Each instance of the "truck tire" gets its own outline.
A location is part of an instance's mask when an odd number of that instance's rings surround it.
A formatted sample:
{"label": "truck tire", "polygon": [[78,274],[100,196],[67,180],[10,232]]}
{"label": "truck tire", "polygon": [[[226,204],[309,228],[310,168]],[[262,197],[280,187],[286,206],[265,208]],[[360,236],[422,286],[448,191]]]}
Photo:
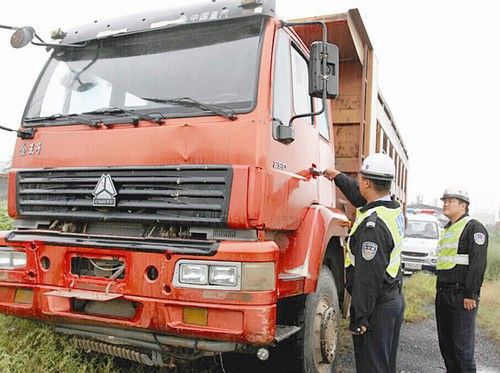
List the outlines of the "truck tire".
{"label": "truck tire", "polygon": [[335,356],[338,339],[339,324],[341,316],[339,308],[338,294],[333,276],[328,267],[323,266],[319,275],[316,292],[309,294],[303,300],[295,302],[296,308],[290,304],[283,310],[289,317],[294,318],[285,321],[301,326],[301,330],[294,335],[278,344],[275,348],[270,350],[270,359],[264,362],[259,361],[255,355],[237,354],[224,354],[224,364],[226,372],[231,373],[248,373],[246,372],[273,373],[283,372],[290,373],[329,373],[335,371]]}
{"label": "truck tire", "polygon": [[337,289],[332,273],[328,267],[322,266],[319,276],[316,291],[307,295],[303,309],[299,314],[299,324],[302,328],[295,338],[295,367],[301,367],[297,371],[304,373],[326,373],[335,371],[335,359],[337,350],[341,313],[340,313]]}

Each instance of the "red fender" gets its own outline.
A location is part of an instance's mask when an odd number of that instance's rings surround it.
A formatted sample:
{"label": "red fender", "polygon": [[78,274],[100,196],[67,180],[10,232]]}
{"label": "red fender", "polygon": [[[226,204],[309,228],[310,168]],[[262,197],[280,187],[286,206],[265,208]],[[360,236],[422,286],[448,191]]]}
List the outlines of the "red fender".
{"label": "red fender", "polygon": [[309,293],[315,291],[317,281],[327,246],[332,237],[347,237],[350,223],[346,216],[339,209],[330,209],[320,205],[313,205],[308,210],[305,217],[297,231],[290,235],[287,235],[288,242],[284,242],[278,243],[280,247],[280,274],[282,278],[291,277],[302,277],[304,282],[303,293]]}

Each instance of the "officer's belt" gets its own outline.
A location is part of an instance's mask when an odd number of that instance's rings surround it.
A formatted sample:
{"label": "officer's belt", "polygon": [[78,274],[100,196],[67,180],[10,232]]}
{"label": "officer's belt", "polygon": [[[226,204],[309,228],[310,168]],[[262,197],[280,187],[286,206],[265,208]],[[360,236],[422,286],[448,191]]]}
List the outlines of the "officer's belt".
{"label": "officer's belt", "polygon": [[465,289],[465,285],[460,283],[454,282],[456,283],[437,283],[436,285],[437,289],[456,289],[461,290]]}

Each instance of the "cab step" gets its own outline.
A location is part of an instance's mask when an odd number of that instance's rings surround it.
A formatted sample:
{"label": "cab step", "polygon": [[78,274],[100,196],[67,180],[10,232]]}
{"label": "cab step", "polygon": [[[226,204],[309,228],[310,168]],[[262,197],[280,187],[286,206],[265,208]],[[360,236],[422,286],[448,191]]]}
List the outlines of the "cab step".
{"label": "cab step", "polygon": [[291,325],[292,326],[284,325],[276,325],[276,332],[275,341],[278,343],[288,338],[296,333],[301,329],[300,327]]}

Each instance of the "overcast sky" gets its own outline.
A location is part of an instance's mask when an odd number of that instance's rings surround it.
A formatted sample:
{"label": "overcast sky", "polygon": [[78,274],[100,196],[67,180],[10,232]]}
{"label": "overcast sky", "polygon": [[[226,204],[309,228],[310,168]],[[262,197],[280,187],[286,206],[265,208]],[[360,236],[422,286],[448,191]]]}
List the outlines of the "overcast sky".
{"label": "overcast sky", "polygon": [[[462,185],[469,190],[472,210],[497,209],[500,204],[500,118],[498,114],[500,78],[498,38],[500,34],[496,1],[479,0],[473,1],[436,1],[366,0],[362,1],[318,0],[299,1],[277,0],[277,13],[285,19],[344,12],[351,8],[359,9],[379,61],[379,85],[400,129],[410,156],[409,193],[412,202],[418,194],[424,195],[424,201],[432,203],[437,200],[447,185]],[[12,2],[0,12],[0,24],[19,26],[32,25],[46,40],[50,31],[56,28],[68,28],[100,19],[147,10],[159,9],[193,1],[122,0],[118,1],[87,1]],[[0,125],[17,128],[27,99],[40,70],[49,55],[43,48],[31,46],[16,51],[10,47],[10,31],[0,29]],[[0,130],[0,162],[8,159],[12,152],[15,136]]]}

